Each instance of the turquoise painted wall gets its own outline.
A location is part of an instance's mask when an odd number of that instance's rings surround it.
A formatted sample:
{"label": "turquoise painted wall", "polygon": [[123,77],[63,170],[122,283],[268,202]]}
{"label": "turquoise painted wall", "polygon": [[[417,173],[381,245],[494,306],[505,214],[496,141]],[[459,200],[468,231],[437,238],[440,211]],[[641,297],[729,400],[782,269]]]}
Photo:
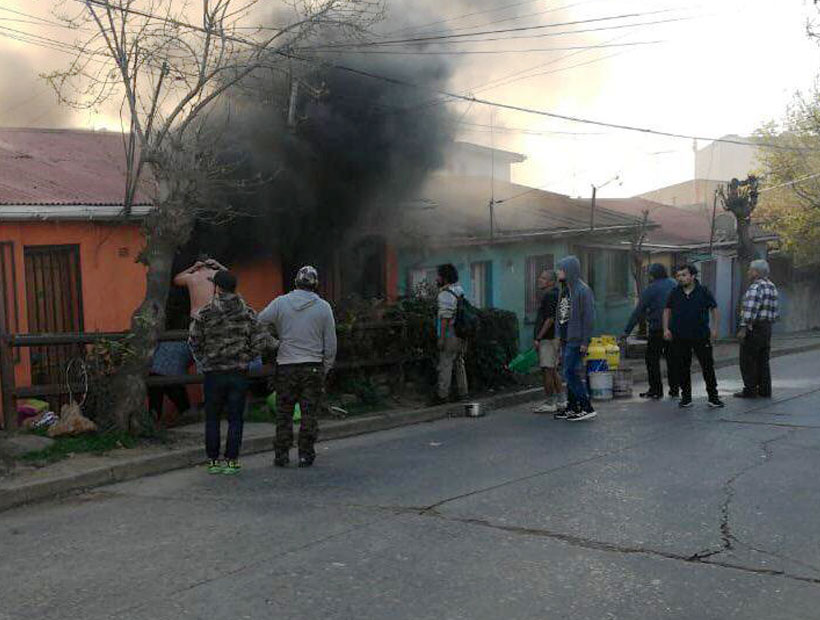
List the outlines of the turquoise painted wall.
{"label": "turquoise painted wall", "polygon": [[[490,306],[514,312],[519,320],[519,341],[523,351],[531,346],[533,326],[531,320],[535,317],[525,317],[525,282],[527,257],[548,254],[552,254],[555,262],[571,252],[568,244],[561,240],[547,242],[536,242],[486,246],[474,246],[446,249],[399,250],[398,255],[398,278],[400,294],[407,294],[409,272],[413,269],[430,269],[441,263],[453,263],[459,271],[460,283],[467,295],[471,296],[470,263],[489,260],[492,268]],[[596,275],[593,282],[596,299],[596,317],[595,334],[610,334],[617,335],[621,333],[635,304],[634,285],[627,269],[624,275],[627,295],[612,296],[608,294],[607,269],[613,252],[626,252],[619,250],[601,250],[593,251],[593,270]]]}

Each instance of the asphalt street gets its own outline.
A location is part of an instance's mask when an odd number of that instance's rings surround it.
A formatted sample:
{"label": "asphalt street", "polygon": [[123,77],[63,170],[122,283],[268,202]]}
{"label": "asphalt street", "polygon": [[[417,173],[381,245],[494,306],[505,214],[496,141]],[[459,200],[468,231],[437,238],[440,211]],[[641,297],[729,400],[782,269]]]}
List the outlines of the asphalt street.
{"label": "asphalt street", "polygon": [[241,476],[209,476],[201,467],[112,486],[57,502],[29,506],[0,514],[0,619],[94,619],[387,618],[575,618],[788,619],[820,618],[820,351],[774,359],[774,400],[738,401],[729,395],[740,387],[736,366],[718,372],[726,410],[707,410],[701,382],[696,383],[695,408],[680,411],[674,401],[644,402],[637,399],[600,404],[596,420],[575,424],[531,414],[528,406],[495,411],[480,419],[452,419],[320,444],[316,465],[310,469],[274,469],[271,453],[246,458]]}

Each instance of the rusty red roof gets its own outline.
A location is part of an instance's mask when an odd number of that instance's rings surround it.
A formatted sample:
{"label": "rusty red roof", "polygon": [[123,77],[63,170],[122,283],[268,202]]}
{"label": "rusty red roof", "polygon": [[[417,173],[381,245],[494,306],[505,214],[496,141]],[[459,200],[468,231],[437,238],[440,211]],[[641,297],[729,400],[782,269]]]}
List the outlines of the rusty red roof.
{"label": "rusty red roof", "polygon": [[[120,133],[62,129],[0,128],[0,205],[123,205],[126,170],[123,137]],[[138,194],[136,203],[146,204],[148,199]]]}

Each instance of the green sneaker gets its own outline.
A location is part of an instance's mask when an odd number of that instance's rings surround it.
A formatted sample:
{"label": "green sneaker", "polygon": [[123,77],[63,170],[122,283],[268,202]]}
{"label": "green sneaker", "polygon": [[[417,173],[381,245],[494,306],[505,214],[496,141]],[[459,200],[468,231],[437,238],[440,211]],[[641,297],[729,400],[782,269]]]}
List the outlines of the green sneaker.
{"label": "green sneaker", "polygon": [[209,474],[218,474],[223,472],[223,466],[218,459],[217,461],[213,459],[208,461],[207,470]]}
{"label": "green sneaker", "polygon": [[235,475],[241,472],[241,466],[238,460],[228,460],[220,472],[227,475]]}

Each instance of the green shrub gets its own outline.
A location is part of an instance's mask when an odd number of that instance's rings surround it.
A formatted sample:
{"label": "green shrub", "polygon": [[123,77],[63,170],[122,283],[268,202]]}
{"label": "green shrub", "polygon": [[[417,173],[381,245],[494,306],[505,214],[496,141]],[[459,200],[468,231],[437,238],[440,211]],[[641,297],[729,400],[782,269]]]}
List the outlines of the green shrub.
{"label": "green shrub", "polygon": [[[363,316],[348,307],[337,313],[346,318],[339,328],[339,360],[344,361],[358,361],[402,357],[412,359],[404,365],[404,371],[432,387],[435,383],[438,353],[435,329],[437,308],[435,294],[427,294],[402,298],[392,304],[358,304],[357,311],[363,308],[378,309],[373,315]],[[478,309],[480,323],[477,336],[469,342],[465,361],[471,391],[481,391],[513,383],[513,379],[506,367],[518,352],[518,323],[515,313],[496,309]],[[368,400],[362,377],[366,370],[340,370],[332,388],[358,394],[364,401]],[[366,326],[386,323],[385,327],[374,329],[361,329]]]}

